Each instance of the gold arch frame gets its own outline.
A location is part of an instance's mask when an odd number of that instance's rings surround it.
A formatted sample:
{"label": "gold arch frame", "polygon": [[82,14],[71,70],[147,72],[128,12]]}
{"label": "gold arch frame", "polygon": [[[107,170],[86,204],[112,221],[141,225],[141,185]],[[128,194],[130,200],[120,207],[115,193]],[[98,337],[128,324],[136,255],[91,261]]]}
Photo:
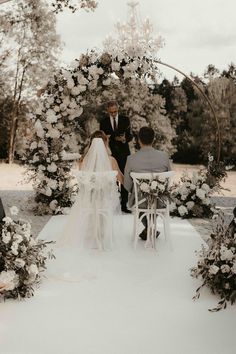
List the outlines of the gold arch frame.
{"label": "gold arch frame", "polygon": [[212,104],[208,96],[207,96],[199,85],[187,75],[183,72],[175,67],[169,64],[157,60],[156,63],[170,68],[171,69],[181,74],[182,75],[192,83],[199,91],[209,106],[213,116],[216,123],[216,141],[217,145],[216,156],[216,160],[218,164],[220,160],[221,150],[221,137],[220,130],[219,121],[217,117],[216,113]]}

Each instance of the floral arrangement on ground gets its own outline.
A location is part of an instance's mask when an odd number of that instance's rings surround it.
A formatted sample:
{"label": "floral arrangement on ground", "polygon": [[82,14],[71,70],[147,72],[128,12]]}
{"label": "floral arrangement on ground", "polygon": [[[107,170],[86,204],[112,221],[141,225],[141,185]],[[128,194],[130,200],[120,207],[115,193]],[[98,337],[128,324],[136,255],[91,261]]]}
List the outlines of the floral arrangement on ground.
{"label": "floral arrangement on ground", "polygon": [[194,171],[190,177],[185,171],[181,178],[181,183],[173,185],[172,190],[173,203],[171,205],[170,209],[172,215],[179,216],[183,218],[192,218],[190,217],[207,218],[212,217],[216,212],[215,205],[212,203],[211,196],[214,192],[220,192],[224,189],[221,185],[221,182],[224,181],[227,176],[227,169],[230,169],[221,161],[217,162],[209,152],[207,166],[198,171]]}
{"label": "floral arrangement on ground", "polygon": [[210,217],[214,214],[215,210],[210,198],[210,196],[214,190],[206,183],[207,179],[207,172],[204,170],[200,170],[198,171],[194,171],[190,177],[186,172],[182,174],[180,185],[176,184],[172,186],[172,193],[173,201],[171,204],[171,214],[177,216],[185,218],[198,217]]}
{"label": "floral arrangement on ground", "polygon": [[[15,299],[26,298],[33,296],[35,289],[39,286],[42,277],[42,273],[46,268],[47,259],[55,258],[51,250],[47,247],[54,242],[50,241],[45,241],[33,238],[31,234],[31,227],[30,223],[21,219],[17,220],[7,216],[2,221],[0,224],[0,299],[6,299],[11,298]],[[18,211],[16,207],[11,207],[12,215],[16,215]]]}
{"label": "floral arrangement on ground", "polygon": [[196,290],[196,294],[194,298],[195,299],[199,298],[200,294],[200,290],[204,287],[209,287],[212,293],[220,295],[220,300],[217,307],[209,310],[212,311],[218,311],[223,308],[226,308],[228,302],[234,304],[236,300],[236,217],[231,221],[230,225],[226,225],[225,219],[223,213],[221,213],[217,216],[218,221],[211,235],[211,242],[209,247],[203,246],[199,254],[199,259],[196,267],[191,269],[191,275],[196,278],[201,277],[203,281],[202,285]]}

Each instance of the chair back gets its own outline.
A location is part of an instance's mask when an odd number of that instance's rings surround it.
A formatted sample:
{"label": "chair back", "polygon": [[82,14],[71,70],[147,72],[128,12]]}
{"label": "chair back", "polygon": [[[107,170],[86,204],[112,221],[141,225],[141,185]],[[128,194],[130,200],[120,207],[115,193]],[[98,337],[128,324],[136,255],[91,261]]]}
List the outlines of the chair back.
{"label": "chair back", "polygon": [[146,180],[151,181],[157,178],[159,179],[160,178],[163,182],[166,180],[170,180],[172,176],[173,178],[174,172],[175,171],[169,171],[165,172],[147,172],[143,173],[135,172],[131,172],[130,176],[133,180],[134,185],[135,203],[135,207],[138,208],[142,207],[146,208],[148,207],[143,204],[147,203],[147,197],[144,196],[144,193],[140,193],[140,181],[142,180]]}
{"label": "chair back", "polygon": [[106,208],[111,201],[111,199],[114,193],[117,193],[117,185],[116,181],[117,171],[110,170],[112,171],[99,172],[79,171],[75,173],[78,183],[79,195],[81,206],[86,208],[90,207],[98,207]]}

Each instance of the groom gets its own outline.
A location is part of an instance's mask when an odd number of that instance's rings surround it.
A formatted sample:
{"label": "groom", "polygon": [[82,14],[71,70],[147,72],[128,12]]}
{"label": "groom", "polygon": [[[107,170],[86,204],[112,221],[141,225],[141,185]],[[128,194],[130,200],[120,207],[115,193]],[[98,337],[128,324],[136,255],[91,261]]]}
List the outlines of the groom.
{"label": "groom", "polygon": [[[154,139],[154,130],[150,127],[145,126],[141,128],[138,135],[138,139],[140,147],[140,150],[134,154],[129,156],[125,167],[124,180],[124,186],[129,193],[130,191],[129,200],[129,205],[133,207],[134,201],[133,181],[130,175],[131,172],[138,172],[142,173],[147,172],[163,172],[171,170],[169,158],[167,153],[154,149],[152,146]],[[141,239],[146,240],[147,236],[147,222],[145,218],[143,218],[143,223],[145,227],[144,231],[139,235]]]}
{"label": "groom", "polygon": [[[108,115],[100,122],[100,128],[109,138],[109,145],[113,156],[117,161],[120,169],[123,174],[125,166],[128,155],[130,155],[130,151],[128,143],[132,140],[132,137],[130,127],[130,122],[128,117],[119,114],[119,109],[117,101],[114,100],[107,103],[107,111]],[[126,213],[131,213],[127,208],[128,194],[124,187],[121,185],[121,207],[122,211]]]}

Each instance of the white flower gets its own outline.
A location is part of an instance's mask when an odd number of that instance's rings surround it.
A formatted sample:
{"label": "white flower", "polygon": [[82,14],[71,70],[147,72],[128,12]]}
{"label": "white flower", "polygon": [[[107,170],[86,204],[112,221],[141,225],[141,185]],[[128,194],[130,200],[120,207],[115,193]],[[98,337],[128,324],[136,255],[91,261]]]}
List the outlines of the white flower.
{"label": "white flower", "polygon": [[111,67],[113,71],[119,71],[120,69],[120,63],[118,62],[114,62],[114,60],[111,64]]}
{"label": "white flower", "polygon": [[18,243],[17,242],[13,242],[12,247],[11,245],[11,250],[12,254],[17,255],[18,255]]}
{"label": "white flower", "polygon": [[158,180],[161,182],[165,182],[166,178],[163,176],[158,176]]}
{"label": "white flower", "polygon": [[11,224],[13,220],[9,217],[4,217],[3,220],[4,221],[6,225]]}
{"label": "white flower", "polygon": [[19,268],[23,268],[25,265],[25,261],[24,260],[20,258],[16,258],[14,264],[15,262],[15,265]]}
{"label": "white flower", "polygon": [[50,209],[55,210],[56,210],[58,204],[57,200],[52,200],[49,205]]}
{"label": "white flower", "polygon": [[73,87],[71,91],[71,95],[76,96],[80,94],[81,92],[80,87],[75,87],[77,86]]}
{"label": "white flower", "polygon": [[19,244],[20,243],[23,241],[23,237],[21,235],[17,234],[15,234],[14,237],[14,241]]}
{"label": "white flower", "polygon": [[208,186],[206,183],[203,183],[201,187],[207,194],[210,190],[209,184]]}
{"label": "white flower", "polygon": [[37,149],[37,145],[38,147],[37,142],[32,142],[30,146],[30,150],[32,150]]}
{"label": "white flower", "polygon": [[33,158],[33,162],[38,162],[39,160],[39,156],[36,154],[38,153],[34,154]]}
{"label": "white flower", "polygon": [[196,185],[192,183],[190,185],[190,189],[193,190],[197,189],[196,188]]}
{"label": "white flower", "polygon": [[19,209],[15,206],[12,206],[10,209],[11,216],[12,215],[17,215],[19,213]]}
{"label": "white flower", "polygon": [[39,119],[38,119],[35,124],[35,128],[37,136],[41,138],[43,138],[45,133],[41,123]]}
{"label": "white flower", "polygon": [[204,190],[197,188],[196,191],[196,196],[201,199],[205,199],[206,192]]}
{"label": "white flower", "polygon": [[38,268],[36,264],[31,264],[31,265],[27,267],[27,270],[30,275],[37,275],[39,272]]}
{"label": "white flower", "polygon": [[47,170],[52,173],[56,172],[57,170],[57,166],[53,161],[51,164],[47,166]]}
{"label": "white flower", "polygon": [[2,237],[3,242],[6,244],[8,244],[10,242],[11,238],[11,233],[9,232],[6,233],[8,234],[3,234]]}
{"label": "white flower", "polygon": [[192,209],[195,204],[193,201],[190,201],[186,203],[187,209],[190,210]]}
{"label": "white flower", "polygon": [[46,170],[46,167],[42,165],[39,165],[38,168],[38,170],[42,171]]}
{"label": "white flower", "polygon": [[0,274],[0,282],[4,284],[5,284],[4,290],[7,291],[13,290],[18,284],[18,277],[15,272],[16,271],[10,270],[12,271],[2,271]]}
{"label": "white flower", "polygon": [[102,82],[104,86],[109,86],[111,83],[111,79],[109,78],[106,79],[102,81],[104,82]]}
{"label": "white flower", "polygon": [[47,184],[49,188],[50,186],[50,188],[55,190],[57,188],[58,184],[56,180],[52,179],[47,179]]}
{"label": "white flower", "polygon": [[226,264],[225,264],[221,266],[221,272],[224,273],[229,273],[230,271],[230,267]]}
{"label": "white flower", "polygon": [[235,257],[234,256],[233,252],[229,249],[228,249],[223,245],[222,244],[220,251],[220,256],[221,260],[231,260]]}
{"label": "white flower", "polygon": [[53,123],[57,122],[58,118],[56,115],[55,111],[51,109],[49,109],[46,113],[46,121],[49,123]]}
{"label": "white flower", "polygon": [[208,157],[209,162],[211,162],[215,159],[214,158],[213,156],[209,154]]}
{"label": "white flower", "polygon": [[140,186],[141,191],[145,192],[149,192],[149,186],[146,182],[142,182]]}
{"label": "white flower", "polygon": [[53,138],[60,138],[60,134],[61,135],[59,131],[59,130],[52,128],[48,130],[47,136]]}
{"label": "white flower", "polygon": [[232,273],[236,274],[236,260],[233,264],[233,266],[231,268]]}
{"label": "white flower", "polygon": [[158,185],[157,181],[152,181],[151,184],[151,189],[156,189]]}
{"label": "white flower", "polygon": [[209,269],[209,273],[214,275],[218,273],[216,272],[218,272],[220,268],[219,267],[215,265],[211,265]]}
{"label": "white flower", "polygon": [[170,212],[174,211],[176,208],[176,204],[173,202],[172,201],[169,205],[169,208]]}
{"label": "white flower", "polygon": [[186,207],[182,205],[178,207],[178,211],[180,215],[180,216],[184,216],[186,214],[187,216],[188,212],[188,211]]}

